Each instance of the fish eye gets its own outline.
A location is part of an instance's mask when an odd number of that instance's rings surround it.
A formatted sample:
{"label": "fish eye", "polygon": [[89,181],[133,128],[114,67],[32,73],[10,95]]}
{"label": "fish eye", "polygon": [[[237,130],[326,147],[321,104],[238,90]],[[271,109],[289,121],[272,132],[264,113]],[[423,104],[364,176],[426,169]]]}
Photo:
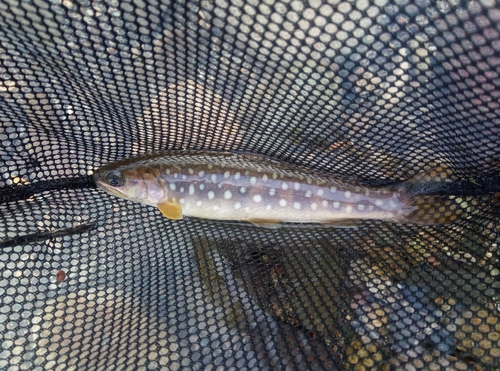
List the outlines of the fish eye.
{"label": "fish eye", "polygon": [[124,185],[125,181],[124,176],[118,171],[111,171],[106,175],[106,180],[108,184],[114,187],[119,187],[123,185]]}

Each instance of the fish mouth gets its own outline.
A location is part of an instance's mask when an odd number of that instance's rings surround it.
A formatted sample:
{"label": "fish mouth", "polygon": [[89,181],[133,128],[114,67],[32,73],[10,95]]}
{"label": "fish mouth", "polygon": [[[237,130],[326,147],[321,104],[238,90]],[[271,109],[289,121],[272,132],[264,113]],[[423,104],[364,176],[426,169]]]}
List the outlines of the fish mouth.
{"label": "fish mouth", "polygon": [[107,191],[110,189],[108,185],[104,182],[102,174],[97,172],[93,174],[93,177],[94,181],[98,187],[103,189]]}

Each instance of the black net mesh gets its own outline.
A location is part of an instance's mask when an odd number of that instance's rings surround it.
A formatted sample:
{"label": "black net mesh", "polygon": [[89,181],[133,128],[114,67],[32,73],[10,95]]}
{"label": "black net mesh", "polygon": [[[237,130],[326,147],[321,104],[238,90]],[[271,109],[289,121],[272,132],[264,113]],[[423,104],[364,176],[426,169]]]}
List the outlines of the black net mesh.
{"label": "black net mesh", "polygon": [[[5,370],[388,370],[492,370],[500,368],[499,174],[500,170],[500,5],[492,0],[449,1],[363,0],[354,1],[208,0],[183,2],[94,0],[0,1],[0,369]],[[96,189],[90,175],[102,165],[130,155],[167,149],[222,149],[254,152],[372,185],[391,184],[438,165],[446,166],[456,181],[444,192],[469,210],[466,217],[451,225],[425,227],[366,220],[357,228],[283,228],[274,230],[193,219],[168,221],[154,208],[122,200]]]}

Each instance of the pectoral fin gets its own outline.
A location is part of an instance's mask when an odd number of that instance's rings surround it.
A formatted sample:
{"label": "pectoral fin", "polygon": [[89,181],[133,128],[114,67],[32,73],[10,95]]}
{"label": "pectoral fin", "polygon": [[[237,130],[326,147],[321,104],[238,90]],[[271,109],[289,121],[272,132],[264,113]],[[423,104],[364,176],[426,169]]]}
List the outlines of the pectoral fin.
{"label": "pectoral fin", "polygon": [[273,229],[279,228],[281,225],[279,221],[278,220],[268,219],[249,219],[246,221],[256,226],[268,228]]}
{"label": "pectoral fin", "polygon": [[157,205],[162,214],[168,218],[174,220],[178,220],[183,219],[182,210],[182,206],[177,203],[170,200],[166,201]]}

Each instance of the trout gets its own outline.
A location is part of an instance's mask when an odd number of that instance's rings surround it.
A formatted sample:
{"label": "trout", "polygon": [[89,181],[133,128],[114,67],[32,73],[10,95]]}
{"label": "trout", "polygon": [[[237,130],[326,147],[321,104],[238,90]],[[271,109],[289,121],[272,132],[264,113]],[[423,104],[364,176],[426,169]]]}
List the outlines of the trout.
{"label": "trout", "polygon": [[114,162],[100,168],[94,174],[94,179],[99,187],[116,196],[132,201],[157,207],[166,218],[177,220],[184,216],[229,221],[246,221],[260,226],[273,227],[285,223],[318,223],[341,226],[357,225],[361,220],[376,220],[424,225],[447,224],[459,219],[463,211],[460,207],[452,202],[443,202],[420,192],[436,189],[436,185],[428,187],[429,176],[420,174],[405,182],[385,187],[369,187],[337,179],[327,174],[288,164],[260,155],[211,151],[186,151],[180,150],[143,155]]}

